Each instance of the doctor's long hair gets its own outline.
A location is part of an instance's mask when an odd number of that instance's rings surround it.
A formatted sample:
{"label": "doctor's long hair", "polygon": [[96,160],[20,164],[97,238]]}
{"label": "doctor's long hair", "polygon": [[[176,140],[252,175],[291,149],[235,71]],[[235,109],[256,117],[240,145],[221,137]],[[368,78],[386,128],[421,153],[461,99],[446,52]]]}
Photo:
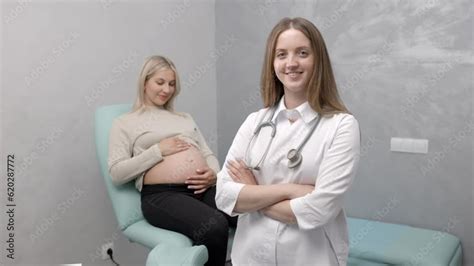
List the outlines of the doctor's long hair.
{"label": "doctor's long hair", "polygon": [[306,92],[308,102],[313,110],[323,115],[328,115],[338,113],[349,113],[339,96],[328,53],[322,35],[313,23],[303,18],[298,17],[296,18],[284,18],[278,22],[271,32],[267,40],[265,56],[261,76],[261,91],[264,104],[264,107],[270,107],[276,105],[283,95],[284,91],[283,85],[276,75],[273,64],[275,57],[275,51],[277,40],[280,34],[285,31],[292,28],[301,32],[310,40],[312,52],[314,53],[314,67],[307,85]]}
{"label": "doctor's long hair", "polygon": [[133,107],[132,112],[139,110],[141,111],[145,109],[145,85],[148,80],[157,72],[163,70],[172,70],[175,75],[175,90],[173,94],[169,100],[164,104],[163,109],[174,112],[173,104],[176,97],[180,92],[180,81],[178,73],[174,64],[171,60],[163,56],[155,55],[147,58],[142,68],[138,81],[138,87],[137,98]]}

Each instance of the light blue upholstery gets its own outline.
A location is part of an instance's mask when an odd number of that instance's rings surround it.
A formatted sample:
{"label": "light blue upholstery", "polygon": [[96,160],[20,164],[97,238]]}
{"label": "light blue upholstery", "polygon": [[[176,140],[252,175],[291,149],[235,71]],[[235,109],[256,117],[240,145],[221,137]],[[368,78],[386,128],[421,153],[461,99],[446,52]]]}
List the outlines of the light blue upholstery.
{"label": "light blue upholstery", "polygon": [[208,257],[207,249],[203,245],[199,246],[192,246],[191,240],[182,234],[158,228],[150,225],[144,219],[141,209],[140,194],[136,189],[133,182],[118,186],[113,185],[108,170],[107,160],[108,158],[108,142],[110,129],[114,118],[130,110],[131,104],[121,104],[102,107],[97,110],[95,114],[95,137],[97,154],[101,170],[110,199],[120,228],[130,241],[139,243],[147,247],[152,249],[148,257],[147,266],[164,265],[202,265],[207,261]]}
{"label": "light blue upholstery", "polygon": [[348,264],[350,266],[386,266],[391,264],[381,263],[375,262],[363,259],[361,259],[349,256],[347,265]]}
{"label": "light blue upholstery", "polygon": [[434,266],[438,265],[449,266],[462,266],[462,249],[460,241],[458,238],[448,233],[396,224],[384,223],[380,222],[354,218],[348,218],[348,222],[350,241],[350,249],[348,265],[352,266],[363,265],[405,265]]}
{"label": "light blue upholstery", "polygon": [[[207,253],[207,249],[202,245],[197,246],[193,246],[185,250],[183,249],[177,249],[172,246],[168,245],[158,245],[149,254],[146,262],[146,266],[163,265],[175,266],[175,265],[203,265],[208,260],[207,256],[203,256],[200,254]],[[179,264],[177,262],[176,258],[179,258],[180,260]],[[166,254],[166,257],[163,257],[163,254]]]}

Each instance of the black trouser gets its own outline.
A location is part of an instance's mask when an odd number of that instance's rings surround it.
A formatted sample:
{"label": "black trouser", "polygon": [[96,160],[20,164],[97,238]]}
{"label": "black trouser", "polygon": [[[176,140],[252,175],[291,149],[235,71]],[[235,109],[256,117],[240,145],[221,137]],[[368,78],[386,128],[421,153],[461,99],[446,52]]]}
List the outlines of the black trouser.
{"label": "black trouser", "polygon": [[186,184],[159,184],[155,185],[144,185],[141,194],[141,206],[144,217],[151,225],[165,229],[181,233],[193,240],[194,244],[207,246],[209,258],[206,265],[218,266],[225,264],[229,227],[235,227],[237,222],[237,217],[230,217],[217,209],[215,202],[215,196],[216,190],[215,186],[208,189],[203,193],[199,194],[193,194],[194,190],[188,189]]}

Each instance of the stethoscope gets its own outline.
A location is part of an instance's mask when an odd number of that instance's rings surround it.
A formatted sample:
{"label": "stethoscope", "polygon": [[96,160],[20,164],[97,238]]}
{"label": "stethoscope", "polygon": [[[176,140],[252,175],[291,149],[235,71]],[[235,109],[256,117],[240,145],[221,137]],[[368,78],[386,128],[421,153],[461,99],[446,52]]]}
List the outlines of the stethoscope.
{"label": "stethoscope", "polygon": [[[273,140],[276,134],[276,124],[272,120],[277,108],[273,106],[272,111],[270,118],[266,121],[262,123],[263,120],[266,116],[269,110],[265,114],[260,121],[254,132],[252,137],[247,147],[245,154],[245,162],[250,170],[251,169],[259,171],[260,167],[267,155]],[[254,167],[250,165],[251,161],[248,159],[249,151],[260,131],[263,127],[271,127],[272,131],[271,134],[271,138],[266,148],[264,153],[258,162]],[[321,117],[319,114],[315,123],[300,145],[296,149],[292,149],[287,153],[288,165],[289,169],[295,168],[301,164],[303,158],[302,157],[301,151],[304,146],[314,132],[319,123]]]}

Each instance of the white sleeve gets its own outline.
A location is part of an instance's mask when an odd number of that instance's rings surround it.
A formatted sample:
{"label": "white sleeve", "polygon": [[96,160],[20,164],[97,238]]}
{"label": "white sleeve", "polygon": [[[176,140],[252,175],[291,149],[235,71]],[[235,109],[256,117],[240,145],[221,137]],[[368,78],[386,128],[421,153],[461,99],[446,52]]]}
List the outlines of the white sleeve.
{"label": "white sleeve", "polygon": [[237,216],[239,213],[234,212],[234,208],[241,190],[244,186],[244,184],[234,182],[228,173],[225,166],[229,160],[243,159],[245,154],[246,149],[253,133],[253,130],[256,126],[256,122],[257,112],[256,112],[249,115],[239,129],[227,154],[225,162],[220,172],[218,173],[217,178],[216,197],[215,197],[217,208],[231,216]]}
{"label": "white sleeve", "polygon": [[352,181],[357,169],[360,157],[360,134],[358,122],[351,114],[341,119],[332,143],[326,152],[320,166],[314,191],[306,196],[293,199],[289,203],[296,218],[299,228],[306,230],[313,229],[324,225],[337,216],[342,209],[343,203],[343,198]]}

